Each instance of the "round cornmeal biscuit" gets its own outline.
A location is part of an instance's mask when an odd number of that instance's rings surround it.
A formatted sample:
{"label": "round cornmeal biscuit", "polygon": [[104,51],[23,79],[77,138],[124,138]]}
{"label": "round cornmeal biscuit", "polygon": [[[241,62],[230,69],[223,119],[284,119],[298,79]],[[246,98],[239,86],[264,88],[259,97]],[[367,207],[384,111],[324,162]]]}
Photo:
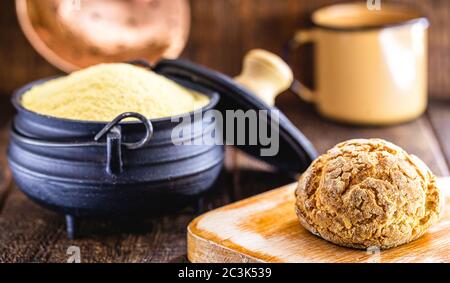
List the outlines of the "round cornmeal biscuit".
{"label": "round cornmeal biscuit", "polygon": [[398,146],[380,139],[358,139],[344,142],[339,144],[317,159],[300,178],[296,193],[296,211],[302,225],[311,232],[335,244],[348,247],[364,249],[370,247],[377,247],[384,249],[395,247],[412,241],[422,236],[430,226],[437,222],[443,207],[443,199],[435,182],[436,178],[420,159],[407,153]]}

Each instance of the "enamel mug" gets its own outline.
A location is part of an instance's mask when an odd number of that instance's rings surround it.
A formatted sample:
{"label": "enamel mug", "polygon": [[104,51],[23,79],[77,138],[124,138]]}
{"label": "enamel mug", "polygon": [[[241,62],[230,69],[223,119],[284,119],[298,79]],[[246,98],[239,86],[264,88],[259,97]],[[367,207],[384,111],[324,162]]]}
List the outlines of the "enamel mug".
{"label": "enamel mug", "polygon": [[314,25],[312,29],[298,31],[294,36],[292,48],[308,43],[314,43],[314,70],[315,90],[309,89],[299,82],[295,83],[293,89],[303,99],[314,104],[321,115],[331,119],[353,124],[383,125],[407,121],[418,117],[425,111],[427,104],[427,37],[429,22],[419,12],[399,6],[383,4],[380,10],[370,10],[366,4],[352,3],[334,5],[322,8],[313,13],[312,18]]}

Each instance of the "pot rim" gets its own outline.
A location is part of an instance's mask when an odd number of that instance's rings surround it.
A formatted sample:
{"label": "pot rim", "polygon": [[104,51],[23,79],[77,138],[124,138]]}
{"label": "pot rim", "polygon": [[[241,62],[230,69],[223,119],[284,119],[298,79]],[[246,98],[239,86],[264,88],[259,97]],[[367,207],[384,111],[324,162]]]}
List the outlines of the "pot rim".
{"label": "pot rim", "polygon": [[[35,116],[41,119],[46,119],[50,121],[58,121],[74,125],[86,125],[103,127],[112,121],[90,121],[62,118],[46,115],[26,109],[21,103],[21,99],[24,94],[34,86],[41,84],[48,81],[63,76],[61,75],[57,75],[33,81],[25,85],[14,91],[11,100],[12,104],[19,114],[22,113],[29,115]],[[196,91],[203,95],[206,95],[210,100],[208,104],[200,108],[193,111],[173,116],[153,119],[147,119],[154,125],[162,124],[170,122],[173,119],[179,118],[180,119],[187,116],[193,117],[195,113],[205,113],[205,112],[213,109],[218,103],[220,99],[220,95],[216,92],[205,88],[192,82],[180,79],[175,79],[168,77],[168,79],[172,80],[186,88]],[[126,126],[139,125],[143,122],[137,121],[121,121],[119,125]]]}

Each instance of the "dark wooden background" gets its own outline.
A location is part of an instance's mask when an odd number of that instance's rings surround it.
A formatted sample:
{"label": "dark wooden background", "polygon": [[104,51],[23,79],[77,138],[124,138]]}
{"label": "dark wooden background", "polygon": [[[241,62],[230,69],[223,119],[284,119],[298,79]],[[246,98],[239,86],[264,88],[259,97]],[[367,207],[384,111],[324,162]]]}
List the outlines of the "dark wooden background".
{"label": "dark wooden background", "polygon": [[[142,223],[131,219],[126,223],[107,223],[87,222],[82,224],[83,237],[73,241],[67,239],[63,216],[41,208],[25,197],[13,182],[6,164],[6,149],[8,142],[8,123],[14,113],[6,95],[0,96],[0,262],[65,262],[69,256],[65,253],[70,246],[81,247],[82,262],[178,262],[186,260],[186,226],[198,214],[189,208],[177,214],[151,218]],[[317,0],[192,0],[193,22],[191,37],[183,56],[231,75],[240,72],[241,59],[247,50],[260,46],[280,54],[283,45],[298,27],[308,27],[308,14],[318,6],[343,1]],[[450,101],[432,100],[426,114],[414,121],[400,125],[371,128],[342,125],[327,121],[318,116],[311,105],[303,103],[292,94],[286,93],[276,103],[289,118],[311,141],[321,154],[337,143],[347,139],[378,137],[391,141],[423,159],[437,176],[449,176],[450,152]],[[0,93],[8,94],[12,89],[31,80],[58,72],[33,51],[19,30],[15,18],[13,0],[0,0]],[[205,209],[209,210],[294,181],[287,176],[272,171],[265,165],[232,148],[227,148],[225,167],[219,179],[206,200]],[[420,7],[431,19],[433,26],[431,30],[430,92],[433,96],[450,98],[450,64],[449,60],[450,0],[400,0],[394,2],[403,2]],[[297,59],[295,69],[311,83],[309,48],[304,48]]]}
{"label": "dark wooden background", "polygon": [[[250,48],[264,48],[280,54],[284,45],[298,28],[309,26],[309,15],[315,9],[324,5],[347,1],[337,0],[191,0],[192,12],[192,27],[190,39],[183,56],[204,65],[214,68],[231,75],[236,74],[240,71],[242,57]],[[38,55],[31,47],[22,34],[16,20],[13,0],[1,0],[0,5],[0,93],[7,94],[19,86],[32,80],[58,72]],[[448,90],[450,87],[450,53],[450,0],[382,0],[382,3],[397,2],[416,7],[422,11],[431,20],[430,41],[430,81],[429,88],[431,97],[450,98]],[[299,76],[311,84],[311,56],[310,47],[299,51],[303,55],[295,56],[294,68]],[[363,3],[367,0],[357,0]]]}

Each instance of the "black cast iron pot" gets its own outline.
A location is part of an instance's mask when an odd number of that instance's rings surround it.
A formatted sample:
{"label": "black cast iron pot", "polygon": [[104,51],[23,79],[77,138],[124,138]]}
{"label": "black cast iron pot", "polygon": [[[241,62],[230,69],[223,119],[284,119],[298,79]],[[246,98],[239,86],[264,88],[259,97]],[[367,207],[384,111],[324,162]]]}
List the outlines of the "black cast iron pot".
{"label": "black cast iron pot", "polygon": [[[18,113],[13,121],[11,129],[11,139],[8,153],[10,167],[19,188],[34,201],[46,207],[67,215],[69,237],[74,235],[73,217],[87,217],[140,216],[183,206],[210,187],[220,173],[224,156],[223,145],[174,145],[171,139],[172,131],[181,122],[172,122],[171,117],[149,121],[138,113],[125,113],[109,123],[104,123],[68,120],[41,115],[27,110],[21,104],[21,97],[30,88],[47,80],[40,80],[23,87],[13,95],[12,101]],[[194,119],[194,113],[188,113],[194,123],[184,132],[191,133],[185,139],[201,139],[206,133],[204,129],[212,129],[210,123],[216,122]],[[187,81],[178,81],[180,84],[209,96],[211,100],[207,106],[200,110],[202,113],[215,107],[219,99],[218,94],[207,90]],[[140,120],[137,121],[121,121],[129,116]],[[202,129],[196,133],[194,129]]]}
{"label": "black cast iron pot", "polygon": [[[202,193],[210,188],[220,173],[224,156],[223,146],[206,143],[204,137],[212,137],[212,130],[223,139],[257,158],[267,162],[279,170],[296,174],[305,170],[318,155],[309,141],[278,109],[267,104],[225,75],[184,60],[163,60],[151,69],[191,89],[210,97],[210,103],[198,111],[202,114],[214,108],[224,114],[230,110],[263,111],[268,115],[258,118],[258,131],[265,128],[278,138],[278,153],[273,156],[263,156],[259,151],[268,145],[260,139],[255,145],[239,144],[227,136],[228,132],[214,119],[205,118],[197,113],[186,113],[192,123],[184,123],[182,119],[175,120],[171,117],[163,119],[149,120],[138,113],[124,113],[109,123],[102,123],[68,120],[45,116],[24,109],[21,104],[21,96],[33,86],[43,83],[46,79],[29,84],[16,92],[11,100],[18,112],[11,126],[11,138],[8,155],[11,169],[19,188],[37,203],[66,215],[68,235],[73,238],[75,231],[75,218],[108,218],[145,217],[151,214],[178,209],[189,204],[201,203]],[[179,140],[190,141],[190,144],[176,145],[171,138],[176,126]],[[144,61],[130,62],[150,68]],[[237,137],[236,126],[229,136]],[[139,121],[122,121],[131,117]]]}

